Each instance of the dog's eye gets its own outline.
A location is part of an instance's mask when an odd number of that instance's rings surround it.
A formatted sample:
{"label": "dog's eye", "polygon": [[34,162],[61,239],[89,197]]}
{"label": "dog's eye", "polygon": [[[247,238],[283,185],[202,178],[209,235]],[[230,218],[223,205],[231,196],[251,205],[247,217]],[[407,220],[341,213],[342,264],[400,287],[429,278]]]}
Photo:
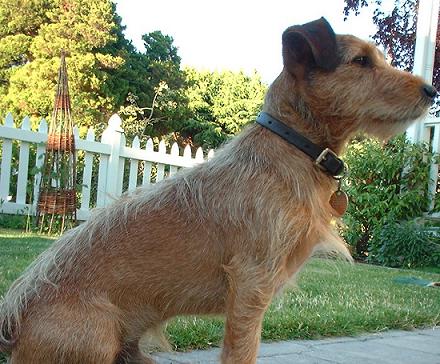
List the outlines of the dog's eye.
{"label": "dog's eye", "polygon": [[362,66],[366,66],[370,65],[370,61],[368,57],[366,56],[357,56],[359,57],[355,57],[352,61],[352,63],[358,64]]}

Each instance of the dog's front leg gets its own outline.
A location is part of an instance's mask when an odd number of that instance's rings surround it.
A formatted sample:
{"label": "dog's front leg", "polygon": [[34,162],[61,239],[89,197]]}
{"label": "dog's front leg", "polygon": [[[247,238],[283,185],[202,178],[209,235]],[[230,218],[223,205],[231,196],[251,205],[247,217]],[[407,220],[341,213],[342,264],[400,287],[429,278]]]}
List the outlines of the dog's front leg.
{"label": "dog's front leg", "polygon": [[226,308],[226,321],[224,343],[221,359],[222,364],[255,364],[260,340],[262,323],[264,314],[271,301],[274,290],[274,275],[263,265],[248,257],[241,257],[235,256],[228,265],[224,267],[228,277],[229,287]]}

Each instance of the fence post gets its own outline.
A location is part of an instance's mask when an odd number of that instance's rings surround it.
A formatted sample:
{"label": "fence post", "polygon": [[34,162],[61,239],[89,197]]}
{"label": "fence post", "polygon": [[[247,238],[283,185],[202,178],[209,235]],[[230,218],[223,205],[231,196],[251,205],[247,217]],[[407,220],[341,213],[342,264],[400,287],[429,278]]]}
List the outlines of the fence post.
{"label": "fence post", "polygon": [[[26,204],[27,190],[28,179],[29,167],[29,143],[24,141],[20,141],[19,161],[18,174],[16,194],[16,202],[22,204]],[[29,131],[31,130],[30,125],[30,119],[26,116],[22,122],[21,129]]]}
{"label": "fence post", "polygon": [[[35,212],[37,208],[39,196],[39,191],[41,179],[42,175],[41,170],[44,164],[44,161],[46,149],[46,143],[38,143],[36,151],[36,158],[35,165],[36,173],[34,177],[33,199],[32,203],[33,207],[33,212]],[[39,122],[38,132],[47,135],[48,131],[48,127],[47,123],[45,119],[41,119],[40,124]]]}
{"label": "fence post", "polygon": [[[0,178],[0,205],[4,202],[8,201],[9,192],[10,186],[11,170],[13,146],[12,140],[8,139],[3,140],[2,152],[1,157],[2,157],[0,171],[1,171]],[[11,112],[6,115],[4,127],[15,128],[13,118]]]}
{"label": "fence post", "polygon": [[105,201],[104,206],[108,205],[118,197],[120,193],[118,190],[119,169],[120,157],[121,144],[123,133],[123,129],[121,128],[122,120],[117,114],[113,114],[109,120],[108,125],[103,134],[100,142],[110,145],[111,149],[108,161],[106,180],[105,186],[104,201]]}

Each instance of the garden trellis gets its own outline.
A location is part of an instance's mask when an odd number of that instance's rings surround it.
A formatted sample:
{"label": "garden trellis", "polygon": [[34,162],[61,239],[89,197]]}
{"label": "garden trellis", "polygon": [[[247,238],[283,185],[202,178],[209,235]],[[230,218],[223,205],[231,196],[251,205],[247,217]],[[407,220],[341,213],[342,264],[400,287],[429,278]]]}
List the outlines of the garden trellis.
{"label": "garden trellis", "polygon": [[37,206],[37,223],[43,227],[44,222],[44,218],[48,215],[50,219],[49,223],[49,232],[50,234],[55,217],[61,219],[61,231],[64,231],[66,219],[72,226],[76,221],[76,159],[75,142],[73,132],[73,123],[71,115],[71,105],[68,84],[67,68],[64,51],[62,53],[58,76],[57,89],[54,104],[54,109],[49,127],[48,138],[46,144],[46,150],[40,182],[39,195]]}

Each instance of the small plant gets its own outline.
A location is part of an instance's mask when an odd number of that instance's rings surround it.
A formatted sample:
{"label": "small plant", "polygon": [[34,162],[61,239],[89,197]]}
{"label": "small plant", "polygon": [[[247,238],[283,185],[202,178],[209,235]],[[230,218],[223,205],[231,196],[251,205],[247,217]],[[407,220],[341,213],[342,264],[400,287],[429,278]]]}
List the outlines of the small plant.
{"label": "small plant", "polygon": [[426,230],[423,225],[418,224],[415,222],[390,222],[385,225],[375,234],[370,243],[368,261],[372,263],[399,268],[411,268],[431,266],[434,267],[440,267],[440,238],[434,234]]}

